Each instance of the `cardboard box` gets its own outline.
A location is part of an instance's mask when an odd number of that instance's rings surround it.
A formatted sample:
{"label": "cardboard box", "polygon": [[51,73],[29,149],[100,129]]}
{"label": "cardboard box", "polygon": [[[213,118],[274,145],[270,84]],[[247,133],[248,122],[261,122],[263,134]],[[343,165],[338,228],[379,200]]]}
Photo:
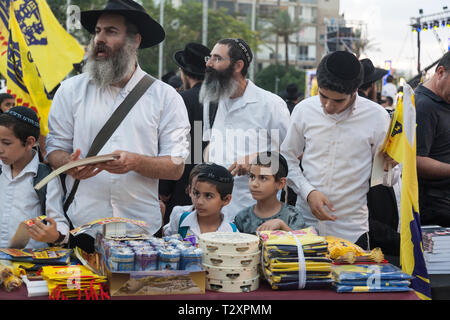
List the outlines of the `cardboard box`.
{"label": "cardboard box", "polygon": [[168,295],[191,294],[204,294],[206,285],[206,276],[205,271],[193,271],[177,270],[151,271],[121,272],[112,272],[106,267],[110,291],[110,296],[126,296],[149,295]]}
{"label": "cardboard box", "polygon": [[[96,253],[89,254],[76,247],[75,254],[84,265],[100,275],[106,275],[108,279],[109,288],[111,296],[129,296],[152,295],[170,295],[193,294],[204,294],[206,286],[206,271],[171,270],[149,271],[129,271],[125,272],[111,271],[106,263],[101,251],[101,247]],[[109,217],[109,220],[104,219],[100,221],[103,224],[118,222]],[[97,234],[97,245],[100,239],[105,234]],[[126,221],[134,224],[133,220]],[[95,221],[92,225],[99,225]]]}

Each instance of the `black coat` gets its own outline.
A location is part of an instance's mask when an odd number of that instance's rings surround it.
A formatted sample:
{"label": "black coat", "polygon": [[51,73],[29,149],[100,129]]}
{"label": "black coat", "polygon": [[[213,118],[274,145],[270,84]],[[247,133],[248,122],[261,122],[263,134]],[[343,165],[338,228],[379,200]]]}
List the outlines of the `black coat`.
{"label": "black coat", "polygon": [[378,186],[371,187],[367,196],[367,203],[369,211],[369,236],[371,249],[376,247],[380,247],[388,260],[395,265],[400,253],[400,234],[397,230],[399,221],[398,214],[398,209],[395,194],[393,188],[381,185],[376,185]]}
{"label": "black coat", "polygon": [[[203,106],[199,101],[199,94],[201,83],[198,83],[190,89],[180,92],[186,106],[191,128],[190,135],[191,135],[190,144],[190,149],[191,151],[189,156],[186,160],[185,168],[182,176],[178,181],[166,180],[159,180],[159,193],[165,196],[170,196],[169,200],[166,203],[166,210],[164,218],[164,224],[168,223],[170,216],[170,214],[174,206],[188,205],[192,203],[190,198],[186,191],[190,172],[195,165],[194,160],[194,152],[196,144],[202,143],[202,153],[206,144],[201,141],[194,141],[194,137],[195,121],[199,121],[202,125],[203,115]],[[201,137],[201,132],[196,132],[197,136]],[[202,126],[197,127],[202,131]]]}

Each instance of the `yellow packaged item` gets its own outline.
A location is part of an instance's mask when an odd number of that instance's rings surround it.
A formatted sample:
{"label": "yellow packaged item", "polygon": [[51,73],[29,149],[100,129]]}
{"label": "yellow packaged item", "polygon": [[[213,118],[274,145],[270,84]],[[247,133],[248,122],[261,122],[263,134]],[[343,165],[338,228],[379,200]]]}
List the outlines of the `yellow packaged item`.
{"label": "yellow packaged item", "polygon": [[11,261],[0,260],[0,286],[2,286],[5,290],[9,292],[17,288],[22,284],[22,280],[14,274],[13,265],[9,262]]}
{"label": "yellow packaged item", "polygon": [[357,245],[345,239],[332,236],[326,236],[326,240],[328,244],[328,249],[330,258],[335,262],[349,263],[350,264],[357,262],[374,262],[379,263],[384,260],[384,255],[380,248],[376,248],[370,251],[366,251]]}
{"label": "yellow packaged item", "polygon": [[[293,262],[289,263],[283,262],[273,262],[266,265],[272,272],[292,272],[297,271],[297,273],[299,269],[299,265],[298,262]],[[306,269],[307,271],[311,271],[330,272],[332,267],[331,263],[321,262],[317,262],[305,261]]]}
{"label": "yellow packaged item", "polygon": [[51,300],[52,299],[82,298],[81,297],[96,299],[101,298],[108,295],[103,290],[101,283],[105,283],[108,279],[106,277],[97,275],[83,265],[72,265],[70,266],[44,266],[42,269],[42,275],[47,282]]}

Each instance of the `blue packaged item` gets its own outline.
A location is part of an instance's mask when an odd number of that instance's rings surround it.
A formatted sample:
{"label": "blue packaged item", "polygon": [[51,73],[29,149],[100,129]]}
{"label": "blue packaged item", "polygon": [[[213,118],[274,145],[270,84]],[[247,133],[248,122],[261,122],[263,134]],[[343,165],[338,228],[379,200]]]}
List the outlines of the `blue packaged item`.
{"label": "blue packaged item", "polygon": [[179,270],[180,255],[180,251],[175,249],[162,249],[158,251],[158,270]]}
{"label": "blue packaged item", "polygon": [[174,234],[169,236],[164,236],[163,239],[165,242],[168,242],[172,240],[179,240],[179,241],[183,240],[181,236],[178,234]]}
{"label": "blue packaged item", "polygon": [[114,247],[110,249],[110,262],[111,270],[114,271],[133,271],[134,267],[134,253],[130,248],[118,247]]}
{"label": "blue packaged item", "polygon": [[185,236],[184,241],[186,241],[190,242],[193,246],[197,246],[197,240],[195,236],[196,235],[190,235],[186,237]]}
{"label": "blue packaged item", "polygon": [[336,283],[340,286],[365,286],[372,287],[376,286],[383,287],[407,287],[411,284],[409,280],[382,280],[375,282],[376,281],[369,282],[366,280],[343,280]]}
{"label": "blue packaged item", "polygon": [[199,248],[192,247],[190,248],[186,248],[181,251],[180,266],[180,270],[196,271],[200,271],[203,270],[202,261],[202,250]]}
{"label": "blue packaged item", "polygon": [[372,281],[391,280],[408,280],[412,279],[412,276],[405,273],[400,269],[392,264],[387,263],[385,264],[368,264],[346,265],[339,265],[333,266],[332,272],[334,281],[336,282],[352,280],[368,280]]}
{"label": "blue packaged item", "polygon": [[349,292],[355,293],[359,292],[404,292],[412,290],[408,287],[406,286],[402,286],[382,287],[383,286],[378,287],[358,286],[354,286],[336,285],[336,292],[340,293]]}
{"label": "blue packaged item", "polygon": [[148,247],[143,247],[135,250],[135,271],[150,271],[157,270],[158,268],[158,252],[153,249],[154,248]]}
{"label": "blue packaged item", "polygon": [[143,241],[132,240],[127,242],[127,245],[131,247],[139,247],[148,246],[148,244],[147,243]]}

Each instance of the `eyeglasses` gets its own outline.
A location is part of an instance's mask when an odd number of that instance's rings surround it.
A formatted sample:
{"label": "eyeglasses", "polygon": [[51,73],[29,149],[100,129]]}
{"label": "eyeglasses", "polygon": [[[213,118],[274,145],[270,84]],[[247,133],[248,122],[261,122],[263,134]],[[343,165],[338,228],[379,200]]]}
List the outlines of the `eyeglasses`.
{"label": "eyeglasses", "polygon": [[230,60],[230,58],[225,58],[218,56],[210,57],[212,56],[205,56],[205,59],[204,59],[207,64],[210,60],[211,61],[215,64],[221,61],[228,60]]}

